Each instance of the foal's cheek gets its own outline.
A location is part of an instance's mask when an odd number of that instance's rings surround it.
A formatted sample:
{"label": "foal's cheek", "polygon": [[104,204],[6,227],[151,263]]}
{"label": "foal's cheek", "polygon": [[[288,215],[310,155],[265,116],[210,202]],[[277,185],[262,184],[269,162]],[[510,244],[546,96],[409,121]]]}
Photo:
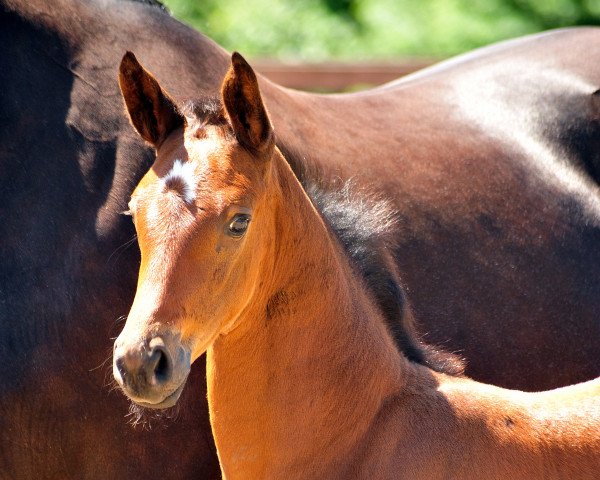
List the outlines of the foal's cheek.
{"label": "foal's cheek", "polygon": [[220,283],[224,281],[226,272],[226,266],[222,264],[218,264],[214,270],[213,272],[212,279],[213,282]]}

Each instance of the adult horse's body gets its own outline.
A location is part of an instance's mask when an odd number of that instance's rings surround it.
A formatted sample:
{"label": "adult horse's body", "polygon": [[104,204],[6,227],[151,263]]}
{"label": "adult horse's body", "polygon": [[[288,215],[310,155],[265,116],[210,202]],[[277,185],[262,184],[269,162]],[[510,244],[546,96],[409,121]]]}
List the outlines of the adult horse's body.
{"label": "adult horse's body", "polygon": [[[593,28],[546,34],[493,47],[370,92],[356,95],[324,97],[288,91],[264,81],[261,86],[277,133],[278,143],[299,173],[305,164],[319,165],[326,176],[351,177],[392,199],[398,212],[397,258],[411,302],[428,340],[461,352],[469,362],[467,373],[481,380],[517,388],[543,389],[598,376],[600,289],[598,215],[598,133],[595,90],[600,84],[600,33]],[[114,319],[126,312],[133,296],[138,256],[136,249],[114,251],[134,236],[129,219],[119,216],[131,191],[152,160],[152,154],[135,135],[125,117],[115,80],[118,63],[126,49],[132,49],[178,99],[216,92],[228,64],[227,54],[213,43],[173,19],[156,7],[130,2],[27,1],[3,0],[0,7],[0,299],[0,357],[4,366],[0,381],[0,478],[134,478],[138,476],[182,478],[218,471],[211,447],[207,421],[196,414],[202,406],[203,376],[200,368],[180,414],[188,432],[172,427],[146,432],[129,428],[115,412],[126,412],[126,402],[104,388],[106,370],[98,367],[110,354],[110,339],[119,332]],[[180,452],[175,465],[161,453],[168,446]]]}
{"label": "adult horse's body", "polygon": [[256,76],[241,55],[233,53],[231,68],[223,80],[222,103],[215,100],[190,115],[177,107],[129,53],[120,68],[120,83],[132,122],[140,134],[157,147],[157,160],[136,188],[129,204],[141,248],[141,266],[135,298],[125,325],[114,345],[114,376],[127,395],[139,405],[162,409],[175,403],[181,392],[192,362],[206,352],[207,385],[211,424],[224,478],[231,479],[434,479],[596,480],[600,466],[600,379],[547,392],[523,392],[508,390],[433,371],[409,361],[396,346],[373,295],[328,226],[323,221],[274,142],[272,126],[261,99]]}

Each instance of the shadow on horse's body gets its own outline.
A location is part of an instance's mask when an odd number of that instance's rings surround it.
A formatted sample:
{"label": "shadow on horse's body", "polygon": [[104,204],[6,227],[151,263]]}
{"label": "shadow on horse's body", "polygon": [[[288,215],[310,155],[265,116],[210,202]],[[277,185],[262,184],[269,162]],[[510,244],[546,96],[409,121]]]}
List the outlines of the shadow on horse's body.
{"label": "shadow on horse's body", "polygon": [[[545,389],[598,376],[600,271],[592,267],[600,261],[598,218],[598,137],[596,88],[600,85],[599,31],[593,28],[554,32],[494,46],[363,94],[324,96],[286,90],[263,80],[261,84],[279,144],[297,174],[308,182],[315,171],[370,187],[391,202],[398,213],[395,257],[422,332],[430,343],[439,343],[467,358],[468,374],[480,380],[515,388]],[[154,158],[128,125],[114,78],[123,52],[131,48],[179,100],[216,92],[229,58],[217,45],[153,7],[133,2],[0,1],[0,173],[0,356],[5,368],[0,380],[0,472],[8,478],[112,478],[209,476],[218,470],[204,412],[202,368],[193,371],[195,386],[184,393],[180,415],[187,431],[170,426],[149,432],[130,429],[114,412],[126,410],[126,401],[104,388],[106,369],[100,366],[110,353],[110,338],[119,332],[114,319],[126,312],[133,297],[138,258],[137,248],[120,248],[135,235],[129,219],[119,216],[133,187]],[[176,465],[163,455],[165,447],[180,452]]]}

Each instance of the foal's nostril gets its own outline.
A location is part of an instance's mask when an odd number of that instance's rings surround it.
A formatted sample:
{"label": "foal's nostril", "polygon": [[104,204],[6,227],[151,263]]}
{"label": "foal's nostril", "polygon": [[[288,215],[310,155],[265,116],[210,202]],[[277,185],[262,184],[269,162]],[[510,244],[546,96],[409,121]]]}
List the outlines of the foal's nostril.
{"label": "foal's nostril", "polygon": [[170,375],[171,367],[167,352],[161,346],[157,346],[152,349],[148,369],[149,377],[156,383],[164,383],[169,379]]}
{"label": "foal's nostril", "polygon": [[126,375],[127,369],[126,370],[125,360],[123,356],[116,358],[115,363],[115,364],[120,375],[121,379],[124,379]]}
{"label": "foal's nostril", "polygon": [[159,337],[154,337],[150,341],[134,343],[130,348],[120,346],[115,352],[113,368],[115,379],[128,396],[138,398],[150,403],[154,403],[163,399],[165,391],[170,390],[174,375],[174,364],[173,359],[163,339]]}

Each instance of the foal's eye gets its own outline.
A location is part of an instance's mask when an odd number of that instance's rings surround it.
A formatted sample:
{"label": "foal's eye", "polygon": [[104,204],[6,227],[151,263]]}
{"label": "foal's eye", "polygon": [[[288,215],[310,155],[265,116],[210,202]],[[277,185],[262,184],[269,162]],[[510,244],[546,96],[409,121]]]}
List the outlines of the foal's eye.
{"label": "foal's eye", "polygon": [[246,214],[236,214],[228,226],[228,232],[230,236],[235,237],[239,237],[243,236],[247,229],[250,221],[250,215]]}

